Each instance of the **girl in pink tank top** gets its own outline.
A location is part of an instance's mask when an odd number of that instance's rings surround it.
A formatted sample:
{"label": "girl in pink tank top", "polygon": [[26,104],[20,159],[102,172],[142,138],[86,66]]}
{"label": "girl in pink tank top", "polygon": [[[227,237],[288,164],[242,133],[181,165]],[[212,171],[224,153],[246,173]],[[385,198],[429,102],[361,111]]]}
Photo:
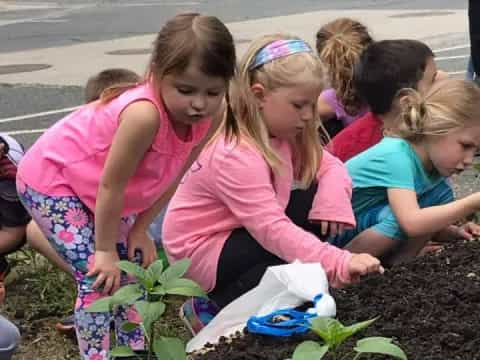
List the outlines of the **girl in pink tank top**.
{"label": "girl in pink tank top", "polygon": [[169,199],[179,181],[220,121],[225,90],[235,68],[235,50],[232,36],[224,24],[214,17],[195,14],[181,14],[166,22],[156,40],[144,83],[110,87],[103,92],[99,101],[89,103],[52,126],[31,148],[22,160],[18,172],[17,189],[23,203],[59,255],[70,265],[78,283],[78,296],[75,308],[76,331],[82,359],[109,359],[110,322],[116,321],[117,343],[137,349],[143,349],[143,334],[139,327],[133,332],[122,332],[122,323],[135,320],[135,309],[116,308],[114,312],[89,313],[85,310],[92,302],[117,290],[126,281],[116,264],[121,259],[136,260],[146,267],[156,259],[156,248],[147,234],[147,228]]}

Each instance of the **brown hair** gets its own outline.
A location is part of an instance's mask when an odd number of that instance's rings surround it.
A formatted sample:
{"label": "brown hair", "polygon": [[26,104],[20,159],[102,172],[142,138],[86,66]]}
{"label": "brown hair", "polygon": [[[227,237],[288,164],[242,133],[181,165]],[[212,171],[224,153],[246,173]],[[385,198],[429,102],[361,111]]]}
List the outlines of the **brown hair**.
{"label": "brown hair", "polygon": [[361,109],[365,105],[357,94],[353,85],[353,78],[354,68],[362,53],[373,41],[366,27],[359,22],[348,18],[339,18],[321,27],[316,34],[316,46],[319,57],[327,68],[329,78],[331,87],[335,90],[338,98],[349,115],[356,115]]}
{"label": "brown hair", "polygon": [[85,102],[88,103],[99,99],[103,91],[108,88],[114,85],[131,86],[129,85],[135,84],[141,81],[141,76],[134,72],[130,70],[122,68],[113,68],[104,70],[89,78],[86,84],[84,95]]}
{"label": "brown hair", "polygon": [[395,127],[389,130],[388,135],[400,137],[413,142],[421,140],[426,136],[438,136],[445,135],[454,130],[465,126],[472,121],[480,119],[480,88],[472,82],[463,80],[445,79],[434,84],[424,97],[417,91],[413,89],[402,89],[398,95],[401,112]]}
{"label": "brown hair", "polygon": [[[175,16],[164,25],[154,41],[152,55],[146,73],[145,79],[152,81],[157,90],[161,80],[165,75],[175,73],[182,73],[195,58],[201,71],[208,76],[219,77],[228,81],[234,76],[236,58],[233,37],[227,28],[217,17],[201,15],[197,13],[186,13]],[[118,87],[110,92],[102,94],[102,101],[107,102],[130,87]]]}

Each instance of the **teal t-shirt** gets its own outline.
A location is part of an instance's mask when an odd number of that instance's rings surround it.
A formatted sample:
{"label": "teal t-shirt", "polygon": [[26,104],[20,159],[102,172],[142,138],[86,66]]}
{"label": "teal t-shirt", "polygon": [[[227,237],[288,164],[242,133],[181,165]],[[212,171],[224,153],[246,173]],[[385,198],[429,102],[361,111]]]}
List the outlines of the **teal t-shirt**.
{"label": "teal t-shirt", "polygon": [[346,165],[353,182],[352,206],[356,215],[366,210],[376,206],[388,203],[387,188],[400,188],[414,190],[418,197],[434,187],[445,178],[436,172],[431,174],[426,173],[421,161],[412,146],[405,139],[390,137],[384,137],[381,142],[347,161]]}

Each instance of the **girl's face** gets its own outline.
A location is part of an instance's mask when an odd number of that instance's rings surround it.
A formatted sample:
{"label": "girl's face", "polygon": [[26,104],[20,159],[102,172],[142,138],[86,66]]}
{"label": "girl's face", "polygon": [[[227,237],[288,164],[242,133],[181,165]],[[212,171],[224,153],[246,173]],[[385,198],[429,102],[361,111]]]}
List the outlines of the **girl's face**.
{"label": "girl's face", "polygon": [[207,117],[214,115],[219,109],[226,90],[227,83],[224,78],[208,76],[202,73],[196,62],[192,61],[182,74],[169,74],[164,76],[161,81],[160,90],[161,96],[174,127],[182,127],[189,126]]}
{"label": "girl's face", "polygon": [[472,164],[475,154],[478,150],[480,145],[480,125],[464,127],[442,136],[426,136],[424,144],[427,157],[427,169],[435,168],[442,176],[450,176],[456,173],[460,173]]}
{"label": "girl's face", "polygon": [[270,135],[282,139],[293,139],[302,132],[307,122],[315,120],[315,106],[321,90],[320,86],[308,85],[299,85],[288,87],[283,87],[273,90],[266,89],[263,85],[257,83],[252,86],[252,90],[257,98],[262,115]]}

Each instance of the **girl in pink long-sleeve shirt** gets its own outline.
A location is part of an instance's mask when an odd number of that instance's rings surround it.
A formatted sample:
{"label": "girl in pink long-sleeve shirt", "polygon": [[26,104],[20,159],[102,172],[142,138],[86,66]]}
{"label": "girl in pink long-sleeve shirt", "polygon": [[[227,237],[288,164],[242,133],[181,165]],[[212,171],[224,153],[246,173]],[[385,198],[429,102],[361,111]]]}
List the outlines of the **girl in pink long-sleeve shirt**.
{"label": "girl in pink long-sleeve shirt", "polygon": [[[322,66],[308,45],[300,39],[282,35],[265,36],[252,44],[240,66],[239,72],[230,89],[231,108],[224,126],[187,173],[169,205],[163,228],[163,244],[170,259],[175,260],[187,257],[193,261],[188,275],[202,285],[216,304],[222,307],[258,284],[267,267],[297,260],[304,262],[320,262],[326,271],[329,281],[335,286],[341,286],[357,280],[360,275],[381,270],[380,261],[367,254],[352,254],[320,240],[321,234],[334,233],[346,225],[352,226],[355,222],[350,204],[351,182],[341,162],[322,150],[318,137],[316,115],[316,101],[322,88]],[[213,305],[200,299],[193,299],[182,306],[184,319],[194,333],[201,329],[215,309]],[[294,185],[309,189],[290,201],[291,191]]]}

